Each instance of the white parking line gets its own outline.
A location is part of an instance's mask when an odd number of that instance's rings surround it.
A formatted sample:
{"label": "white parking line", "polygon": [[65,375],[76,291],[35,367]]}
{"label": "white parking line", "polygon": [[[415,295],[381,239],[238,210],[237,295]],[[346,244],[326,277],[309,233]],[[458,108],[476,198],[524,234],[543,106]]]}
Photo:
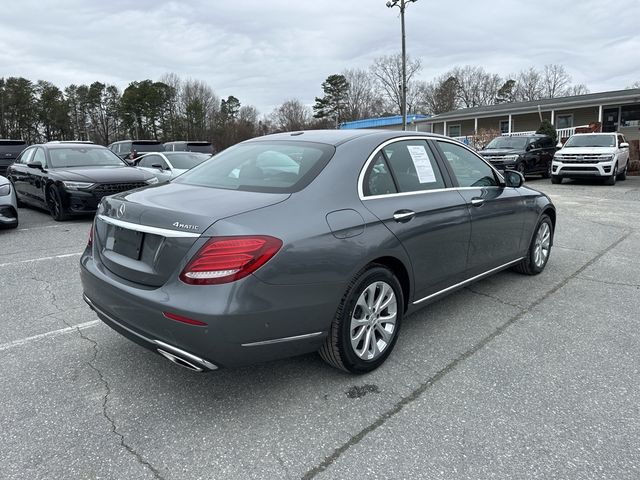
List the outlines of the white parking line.
{"label": "white parking line", "polygon": [[49,260],[63,258],[78,256],[82,255],[82,251],[77,253],[72,253],[46,257],[40,257],[40,258],[24,260],[13,262],[4,263],[0,264],[0,267],[2,267],[21,264],[25,263],[29,263]]}
{"label": "white parking line", "polygon": [[83,323],[82,323],[72,327],[68,327],[22,339],[12,341],[4,344],[0,344],[0,351],[2,351],[27,344],[46,338],[58,336],[78,330],[82,330],[93,327],[99,324],[101,320],[95,320]]}

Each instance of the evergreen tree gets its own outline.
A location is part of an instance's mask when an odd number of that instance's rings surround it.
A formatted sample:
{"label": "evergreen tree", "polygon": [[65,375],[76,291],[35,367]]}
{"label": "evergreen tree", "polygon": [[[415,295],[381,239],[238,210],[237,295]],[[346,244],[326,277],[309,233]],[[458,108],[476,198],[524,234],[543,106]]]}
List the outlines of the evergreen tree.
{"label": "evergreen tree", "polygon": [[335,122],[336,129],[342,119],[342,111],[344,108],[348,92],[349,85],[344,75],[339,74],[329,75],[322,85],[324,96],[315,98],[315,104],[313,107],[315,118],[322,119],[332,118]]}

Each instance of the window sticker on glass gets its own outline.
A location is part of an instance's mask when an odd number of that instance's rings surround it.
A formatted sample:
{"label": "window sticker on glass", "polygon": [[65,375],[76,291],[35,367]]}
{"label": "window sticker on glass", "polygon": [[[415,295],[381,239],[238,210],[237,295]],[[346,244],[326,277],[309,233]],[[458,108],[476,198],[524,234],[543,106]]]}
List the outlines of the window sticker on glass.
{"label": "window sticker on glass", "polygon": [[437,181],[435,175],[430,159],[424,146],[418,145],[408,145],[407,147],[417,172],[419,182],[422,184],[427,183],[432,183]]}

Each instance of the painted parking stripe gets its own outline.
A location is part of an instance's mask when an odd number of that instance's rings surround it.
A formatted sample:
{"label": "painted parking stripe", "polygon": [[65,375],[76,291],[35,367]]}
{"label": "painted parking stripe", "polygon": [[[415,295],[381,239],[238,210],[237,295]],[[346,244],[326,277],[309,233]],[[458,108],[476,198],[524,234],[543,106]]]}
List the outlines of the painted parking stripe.
{"label": "painted parking stripe", "polygon": [[73,257],[82,255],[82,251],[77,253],[72,253],[46,257],[40,257],[40,258],[24,260],[13,262],[4,263],[0,264],[0,267],[10,266],[14,265],[44,261],[56,259]]}
{"label": "painted parking stripe", "polygon": [[61,329],[17,340],[3,344],[0,344],[0,351],[2,351],[21,346],[47,338],[63,335],[74,331],[87,329],[95,326],[99,324],[101,320],[95,320],[83,323],[74,326]]}

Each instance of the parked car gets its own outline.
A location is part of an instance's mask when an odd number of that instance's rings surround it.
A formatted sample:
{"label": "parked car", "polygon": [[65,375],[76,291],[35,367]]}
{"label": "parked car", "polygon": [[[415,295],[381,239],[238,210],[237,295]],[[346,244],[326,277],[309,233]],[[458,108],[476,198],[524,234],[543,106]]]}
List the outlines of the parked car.
{"label": "parked car", "polygon": [[164,143],[165,151],[188,151],[202,153],[211,154],[215,153],[214,148],[211,142],[205,141],[174,141]]}
{"label": "parked car", "polygon": [[561,183],[564,178],[604,178],[606,185],[615,185],[616,180],[625,180],[629,165],[629,145],[621,133],[587,133],[572,135],[555,155],[553,160],[552,175],[552,183],[557,184]]}
{"label": "parked car", "polygon": [[18,210],[15,192],[9,180],[3,176],[0,176],[0,228],[16,228],[18,225]]}
{"label": "parked car", "polygon": [[162,143],[156,140],[126,140],[114,142],[108,146],[109,149],[130,164],[141,154],[149,152],[160,152],[164,151],[164,147]]}
{"label": "parked car", "polygon": [[18,156],[27,146],[26,141],[20,140],[0,139],[0,175],[6,175],[6,171],[9,165],[13,163]]}
{"label": "parked car", "polygon": [[99,201],[105,196],[157,183],[159,182],[154,176],[135,168],[131,167],[105,147],[87,144],[47,143],[32,146],[23,151],[15,162],[8,168],[8,177],[13,184],[18,202],[49,210],[53,218],[58,221],[64,220],[74,214],[86,214],[95,212]]}
{"label": "parked car", "polygon": [[135,166],[155,176],[161,182],[166,182],[209,159],[211,155],[199,153],[187,152],[159,152],[145,154],[137,158],[134,162]]}
{"label": "parked car", "polygon": [[536,134],[521,136],[500,136],[493,139],[479,154],[492,163],[498,170],[513,169],[524,175],[535,174],[541,175],[545,178],[550,178],[552,158],[557,149],[552,138],[545,135]]}
{"label": "parked car", "polygon": [[[276,134],[245,141],[226,150],[170,182],[157,186],[107,197],[100,204],[87,247],[81,258],[81,277],[85,300],[103,321],[122,334],[182,366],[198,372],[265,361],[319,350],[323,359],[333,366],[355,373],[369,372],[383,363],[393,349],[405,315],[450,292],[508,267],[533,276],[543,271],[549,258],[556,218],[555,208],[547,196],[523,185],[523,175],[510,170],[501,175],[479,155],[454,140],[427,133],[358,130],[331,130]],[[299,167],[293,173],[285,162],[282,170],[258,167],[260,156],[289,157]]]}

